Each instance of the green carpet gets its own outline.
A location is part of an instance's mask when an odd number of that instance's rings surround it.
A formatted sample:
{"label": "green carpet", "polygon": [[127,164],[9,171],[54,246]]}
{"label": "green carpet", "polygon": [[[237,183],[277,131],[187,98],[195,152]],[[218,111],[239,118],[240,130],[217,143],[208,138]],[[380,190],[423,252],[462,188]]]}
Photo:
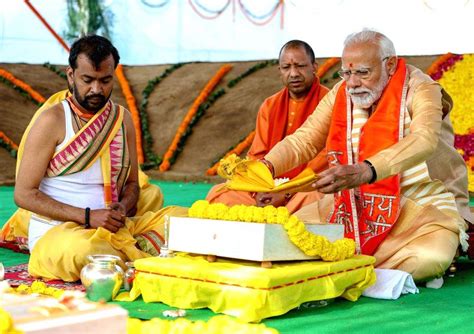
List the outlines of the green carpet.
{"label": "green carpet", "polygon": [[[445,284],[442,289],[436,290],[420,287],[420,294],[414,295],[406,295],[395,301],[378,300],[362,297],[356,302],[351,302],[341,299],[337,299],[325,307],[317,307],[291,311],[285,315],[264,320],[265,324],[284,333],[433,333],[474,333],[474,262],[461,257],[458,266],[458,272],[455,277],[445,277]],[[177,205],[188,206],[197,199],[202,199],[212,185],[200,183],[189,183],[157,182],[153,182],[162,188],[165,198],[165,205]],[[160,303],[152,303],[148,304],[140,300],[130,303],[118,303],[129,311],[130,316],[145,319],[161,316],[161,312],[171,308]],[[13,202],[13,187],[0,187],[0,227],[16,208]],[[0,249],[0,261],[8,266],[27,262],[28,256],[12,252],[4,249]],[[191,320],[207,320],[215,314],[206,308],[198,310],[188,310],[187,318]],[[474,205],[474,200],[471,199],[471,205]]]}

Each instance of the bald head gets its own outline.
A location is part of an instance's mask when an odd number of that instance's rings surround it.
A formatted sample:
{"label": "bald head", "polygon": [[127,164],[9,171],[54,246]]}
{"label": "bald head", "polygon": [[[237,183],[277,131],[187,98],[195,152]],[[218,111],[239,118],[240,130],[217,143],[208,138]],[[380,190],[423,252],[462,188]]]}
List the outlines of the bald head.
{"label": "bald head", "polygon": [[281,47],[279,54],[279,60],[281,60],[282,55],[286,50],[291,49],[297,49],[299,48],[303,49],[308,57],[310,62],[313,63],[315,62],[315,55],[313,50],[309,44],[303,41],[299,40],[290,40]]}
{"label": "bald head", "polygon": [[298,40],[293,40],[288,42],[281,48],[279,56],[279,69],[281,78],[283,83],[288,89],[291,98],[297,100],[304,99],[310,91],[316,76],[317,66],[312,48],[305,42]]}

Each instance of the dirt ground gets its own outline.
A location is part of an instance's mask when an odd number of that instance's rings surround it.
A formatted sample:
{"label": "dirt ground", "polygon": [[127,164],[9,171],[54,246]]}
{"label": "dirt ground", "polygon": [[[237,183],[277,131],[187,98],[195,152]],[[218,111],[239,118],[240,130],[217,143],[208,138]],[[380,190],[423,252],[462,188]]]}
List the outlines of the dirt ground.
{"label": "dirt ground", "polygon": [[[212,163],[240,141],[255,127],[255,119],[260,105],[266,98],[282,88],[277,65],[265,67],[246,77],[232,88],[227,87],[227,83],[261,61],[231,63],[232,69],[224,78],[217,88],[224,88],[226,93],[211,106],[193,128],[191,133],[188,137],[183,150],[169,171],[161,173],[155,169],[146,172],[155,178],[171,180],[219,182],[219,177],[206,177],[205,173]],[[148,106],[146,110],[149,121],[150,134],[153,140],[153,152],[159,156],[163,156],[172,140],[179,125],[203,87],[217,71],[223,63],[188,63],[176,70],[158,84],[149,97]],[[0,130],[18,144],[31,118],[38,107],[33,102],[0,81]],[[32,87],[46,98],[58,91],[66,88],[66,81],[54,72],[41,65],[0,63],[0,67],[9,71]],[[158,65],[154,66],[124,66],[126,74],[137,102],[137,107],[141,103],[143,90],[149,81],[162,74],[170,65]],[[4,148],[0,147],[0,184],[13,184],[16,160]],[[427,57],[407,57],[407,62],[425,70],[435,60],[436,56]],[[337,80],[331,78],[340,65],[335,65],[321,80],[327,87],[332,87]],[[126,102],[117,81],[112,95],[113,101],[126,106]],[[318,59],[320,65],[326,59]],[[65,67],[58,66],[62,71]]]}

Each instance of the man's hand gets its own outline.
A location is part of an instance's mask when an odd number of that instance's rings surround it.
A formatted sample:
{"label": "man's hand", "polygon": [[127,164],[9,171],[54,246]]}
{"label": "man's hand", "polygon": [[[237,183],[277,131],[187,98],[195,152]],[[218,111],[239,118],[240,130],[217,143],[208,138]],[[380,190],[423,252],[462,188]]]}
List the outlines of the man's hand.
{"label": "man's hand", "polygon": [[256,194],[255,198],[257,207],[263,207],[271,205],[275,207],[283,206],[287,204],[288,201],[291,196],[283,193],[264,193],[260,192]]}
{"label": "man's hand", "polygon": [[116,233],[120,228],[124,226],[125,222],[125,215],[118,211],[111,208],[106,209],[90,210],[90,223],[91,227],[96,228],[101,227],[106,229],[114,233]]}
{"label": "man's hand", "polygon": [[124,203],[120,202],[116,202],[109,205],[109,209],[110,208],[116,211],[117,211],[125,216],[130,217],[135,216],[137,211],[137,207],[136,205],[127,211],[126,205]]}
{"label": "man's hand", "polygon": [[324,171],[319,174],[320,178],[312,185],[314,189],[326,194],[338,192],[345,189],[350,189],[368,183],[372,178],[372,171],[368,164],[362,162],[355,165],[338,165],[330,168]]}
{"label": "man's hand", "polygon": [[119,202],[114,202],[109,205],[109,208],[118,212],[125,216],[126,216],[127,212],[126,208],[124,204]]}

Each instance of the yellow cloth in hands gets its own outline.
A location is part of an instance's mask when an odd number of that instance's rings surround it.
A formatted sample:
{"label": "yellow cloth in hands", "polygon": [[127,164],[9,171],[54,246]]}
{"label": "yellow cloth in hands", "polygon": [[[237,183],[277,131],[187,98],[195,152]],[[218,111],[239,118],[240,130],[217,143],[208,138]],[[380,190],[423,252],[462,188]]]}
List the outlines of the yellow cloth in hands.
{"label": "yellow cloth in hands", "polygon": [[319,178],[309,166],[294,178],[282,184],[276,185],[270,171],[265,164],[258,160],[242,159],[233,154],[222,160],[217,173],[222,177],[228,179],[226,186],[228,189],[252,192],[267,192],[271,193],[284,192],[294,193],[294,192],[315,190],[307,187]]}

